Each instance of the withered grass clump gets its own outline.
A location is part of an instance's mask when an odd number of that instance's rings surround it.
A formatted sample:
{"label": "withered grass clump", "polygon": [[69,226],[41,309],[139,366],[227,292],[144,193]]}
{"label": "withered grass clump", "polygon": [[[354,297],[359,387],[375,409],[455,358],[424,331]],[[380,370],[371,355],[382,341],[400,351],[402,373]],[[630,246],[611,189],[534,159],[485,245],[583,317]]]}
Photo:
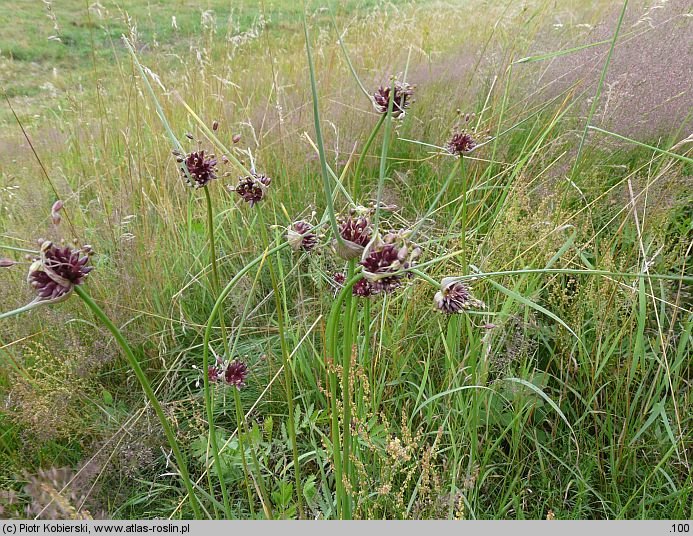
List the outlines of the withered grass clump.
{"label": "withered grass clump", "polygon": [[4,410],[11,420],[18,425],[25,435],[24,446],[31,451],[39,448],[44,442],[58,440],[86,440],[91,434],[89,418],[90,411],[85,411],[85,405],[89,399],[99,395],[93,377],[81,375],[81,355],[57,355],[38,342],[23,346],[22,350],[24,375],[12,374],[9,389],[4,401]]}

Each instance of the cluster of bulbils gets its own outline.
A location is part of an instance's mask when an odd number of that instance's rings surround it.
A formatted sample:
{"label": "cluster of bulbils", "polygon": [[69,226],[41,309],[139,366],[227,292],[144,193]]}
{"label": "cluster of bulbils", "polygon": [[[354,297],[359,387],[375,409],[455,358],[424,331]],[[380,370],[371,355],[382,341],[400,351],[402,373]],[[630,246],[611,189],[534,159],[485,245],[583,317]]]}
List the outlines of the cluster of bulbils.
{"label": "cluster of bulbils", "polygon": [[[410,234],[407,230],[391,231],[382,235],[374,233],[370,218],[371,209],[360,208],[351,210],[348,216],[340,218],[338,222],[339,237],[332,241],[332,246],[335,253],[344,260],[359,260],[362,278],[352,285],[352,295],[359,297],[368,297],[383,293],[391,293],[402,286],[421,254],[421,248],[409,239]],[[453,314],[485,307],[482,301],[474,297],[468,284],[454,278],[445,278],[434,298],[435,308],[442,313]],[[313,252],[320,240],[311,225],[302,220],[292,224],[287,231],[287,240],[295,251]],[[338,288],[342,288],[346,283],[346,275],[342,272],[338,272],[333,275],[333,283]]]}
{"label": "cluster of bulbils", "polygon": [[81,285],[94,267],[88,265],[92,251],[90,246],[72,247],[63,244],[57,245],[47,240],[40,240],[39,256],[33,258],[27,278],[28,284],[37,292],[35,301],[55,303],[67,298],[77,285]]}
{"label": "cluster of bulbils", "polygon": [[[359,208],[351,210],[348,215],[339,219],[337,229],[339,236],[332,241],[333,249],[338,256],[346,260],[359,259],[362,277],[352,287],[352,294],[359,297],[367,297],[381,293],[390,293],[402,286],[421,253],[420,247],[411,241],[409,230],[390,231],[382,235],[374,233],[370,218],[373,209]],[[435,309],[443,313],[450,314],[461,313],[467,310],[486,307],[482,301],[474,297],[469,284],[454,278],[445,278],[434,298]],[[380,87],[372,96],[373,106],[378,113],[387,114],[389,109],[392,116],[396,118],[403,116],[412,101],[414,87],[404,82],[394,81],[392,86]],[[295,251],[312,252],[319,243],[319,237],[314,231],[314,227],[303,220],[292,223],[287,230],[287,240]],[[469,154],[478,147],[472,134],[465,128],[456,130],[445,146],[446,152],[459,157]],[[346,283],[346,276],[342,271],[333,274],[333,281],[337,288],[342,288]],[[471,116],[467,114],[463,119],[463,123],[469,123]]]}
{"label": "cluster of bulbils", "polygon": [[237,359],[225,363],[219,358],[216,363],[208,367],[207,374],[208,381],[211,383],[221,383],[228,386],[234,387],[240,391],[244,386],[249,372],[247,365],[243,362]]}
{"label": "cluster of bulbils", "polygon": [[[331,243],[334,252],[344,260],[358,260],[362,276],[352,287],[353,296],[367,297],[383,293],[390,293],[402,286],[421,253],[421,248],[409,240],[410,232],[403,230],[375,234],[371,222],[372,208],[357,207],[338,219],[338,235]],[[174,152],[184,178],[188,184],[195,188],[205,187],[217,177],[217,157],[199,150],[184,155],[178,151]],[[375,110],[384,116],[389,111],[394,118],[402,118],[413,101],[414,87],[407,83],[394,80],[390,86],[381,86],[373,93],[372,102]],[[474,298],[468,285],[460,281],[445,279],[434,299],[436,309],[447,314],[460,313],[472,308],[483,307],[483,302]],[[319,246],[322,236],[316,232],[317,227],[304,220],[297,220],[287,227],[286,240],[293,250],[307,253],[314,252]],[[254,170],[248,175],[240,178],[237,184],[228,189],[237,194],[252,207],[261,202],[267,194],[272,179]],[[445,146],[447,152],[458,157],[470,153],[478,146],[471,133],[464,129],[455,132]],[[338,272],[333,275],[334,285],[339,289],[346,283],[344,273]],[[462,119],[466,124],[471,120],[469,114]],[[212,127],[216,132],[219,124],[215,121]],[[234,135],[233,142],[237,144],[239,137]],[[215,376],[210,372],[210,378]]]}
{"label": "cluster of bulbils", "polygon": [[[34,255],[27,255],[27,261],[30,265],[27,277],[27,282],[35,292],[35,297],[27,306],[56,303],[67,299],[76,287],[82,284],[93,269],[89,262],[94,250],[89,245],[79,246],[76,240],[70,245],[66,245],[64,241],[57,244],[49,240],[38,239],[39,251]],[[51,209],[51,219],[56,226],[60,223],[61,219],[60,213],[63,208],[63,202],[59,200],[54,203]],[[3,257],[0,261],[0,267],[11,267],[21,263]]]}

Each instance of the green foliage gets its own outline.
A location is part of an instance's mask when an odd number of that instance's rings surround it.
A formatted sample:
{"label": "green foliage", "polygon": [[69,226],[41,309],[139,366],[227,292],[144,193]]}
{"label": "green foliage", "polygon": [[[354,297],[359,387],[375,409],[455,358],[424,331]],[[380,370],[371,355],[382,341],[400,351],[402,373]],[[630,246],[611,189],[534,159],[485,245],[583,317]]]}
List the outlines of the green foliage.
{"label": "green foliage", "polygon": [[[71,0],[58,5],[27,1],[15,12],[0,8],[0,64],[9,75],[5,89],[47,172],[45,176],[7,107],[3,114],[0,226],[2,254],[18,261],[39,236],[55,240],[79,237],[98,253],[86,287],[134,350],[190,467],[198,498],[210,516],[250,517],[305,518],[495,519],[688,518],[692,516],[691,283],[691,219],[690,166],[677,124],[659,140],[637,138],[645,147],[590,129],[574,177],[575,132],[582,133],[592,94],[567,85],[549,98],[535,92],[545,85],[542,56],[569,58],[592,38],[580,27],[554,28],[550,3],[530,0],[521,12],[490,1],[471,18],[468,10],[424,2],[341,1],[333,13],[344,47],[337,43],[331,15],[315,1],[306,9],[316,94],[311,93],[298,2],[278,1],[261,10],[256,2],[125,2],[88,5]],[[163,432],[145,402],[136,377],[107,331],[75,299],[0,322],[0,487],[12,491],[0,499],[0,511],[19,515],[34,500],[26,483],[45,480],[55,467],[90,476],[64,497],[87,495],[90,514],[125,518],[192,517]],[[335,305],[334,274],[350,268],[332,253],[323,180],[334,193],[334,210],[345,214],[349,204],[342,186],[364,206],[379,196],[399,208],[379,214],[382,229],[416,227],[423,277],[412,277],[396,294]],[[268,197],[252,210],[226,189],[242,171],[228,164],[209,188],[220,289],[213,283],[204,195],[185,189],[170,151],[172,143],[138,70],[119,39],[128,34],[173,134],[186,146],[186,131],[220,158],[225,151],[273,178]],[[416,100],[404,118],[381,130],[352,73],[371,91],[392,72],[417,84]],[[433,310],[434,281],[479,270],[472,290],[487,308],[450,318]],[[250,369],[238,419],[231,388],[216,384],[206,412],[203,356],[245,360]],[[472,113],[477,139],[487,142],[457,165],[439,150],[459,120],[456,109]],[[22,306],[29,296],[23,264],[1,269],[0,313]],[[299,218],[318,226],[319,255],[269,247],[283,243],[286,227]],[[567,20],[600,22],[605,2],[577,3]],[[320,110],[324,159],[318,157],[310,96]],[[65,200],[64,223],[52,227],[46,210],[58,197]],[[535,49],[548,26],[561,44]],[[203,127],[216,119],[220,123],[214,144]],[[354,173],[369,136],[373,143]],[[646,262],[651,278],[620,274],[641,274]],[[210,431],[219,449],[215,464]],[[537,61],[511,63],[529,55]],[[343,60],[348,50],[354,71]]]}

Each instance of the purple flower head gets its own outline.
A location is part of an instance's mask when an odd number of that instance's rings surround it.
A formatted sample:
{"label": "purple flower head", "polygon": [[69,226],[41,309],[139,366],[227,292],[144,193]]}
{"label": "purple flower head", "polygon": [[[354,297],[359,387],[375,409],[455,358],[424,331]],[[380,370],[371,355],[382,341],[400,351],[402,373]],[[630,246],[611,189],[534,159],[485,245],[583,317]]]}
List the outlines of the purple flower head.
{"label": "purple flower head", "polygon": [[2,268],[11,267],[18,263],[17,262],[11,259],[7,258],[0,258],[0,268]]}
{"label": "purple flower head", "polygon": [[485,308],[484,302],[474,297],[470,287],[464,282],[455,280],[455,278],[444,278],[441,283],[441,287],[434,297],[434,303],[437,310],[446,314],[454,314],[461,313],[467,310]]}
{"label": "purple flower head", "polygon": [[448,152],[454,155],[459,156],[467,154],[473,151],[477,147],[477,143],[473,137],[467,132],[456,132],[445,146]]}
{"label": "purple flower head", "polygon": [[318,236],[312,232],[312,226],[305,221],[299,220],[290,225],[287,231],[287,240],[292,248],[296,251],[300,250],[307,251],[312,251],[316,246],[318,242]]}
{"label": "purple flower head", "polygon": [[204,187],[217,177],[216,172],[217,160],[213,154],[206,156],[204,150],[192,152],[183,157],[177,151],[173,153],[177,156],[177,160],[181,165],[181,173],[187,184],[195,189]]}
{"label": "purple flower head", "polygon": [[248,369],[246,364],[238,360],[234,360],[229,363],[224,374],[225,381],[228,385],[236,387],[239,390],[245,386],[245,382],[248,375]]}
{"label": "purple flower head", "polygon": [[359,297],[368,297],[372,296],[375,292],[373,286],[367,279],[363,278],[356,282],[352,288],[352,295]]}
{"label": "purple flower head", "polygon": [[88,266],[89,256],[84,249],[73,249],[67,246],[59,247],[49,241],[44,241],[41,246],[40,257],[34,261],[30,267],[27,281],[35,290],[37,294],[36,301],[57,302],[67,298],[75,286],[82,284],[87,276],[92,270],[93,266]]}
{"label": "purple flower head", "polygon": [[365,215],[357,215],[353,214],[339,220],[338,230],[343,242],[335,239],[335,249],[338,255],[345,260],[349,260],[359,258],[370,241],[373,232],[369,218]]}
{"label": "purple flower head", "polygon": [[233,190],[239,195],[252,207],[263,199],[271,182],[272,179],[262,174],[253,173],[240,179],[238,184]]}
{"label": "purple flower head", "polygon": [[210,383],[217,383],[222,378],[223,374],[223,369],[217,364],[208,366],[207,376]]}
{"label": "purple flower head", "polygon": [[360,263],[363,268],[364,278],[369,281],[374,292],[392,292],[401,285],[403,275],[401,271],[413,267],[421,252],[420,248],[407,240],[405,231],[387,233],[382,239],[379,235],[368,247],[364,252]]}
{"label": "purple flower head", "polygon": [[[405,114],[405,110],[409,107],[414,91],[413,87],[407,83],[403,82],[395,81],[393,85],[394,87],[394,94],[392,97],[392,117],[397,118]],[[388,110],[390,99],[390,94],[392,90],[391,86],[380,86],[373,96],[373,104],[376,111],[381,114],[386,114]]]}
{"label": "purple flower head", "polygon": [[[359,297],[368,297],[372,296],[375,292],[371,284],[366,278],[358,280],[353,286],[352,289],[352,295]],[[333,279],[335,283],[339,288],[343,287],[346,281],[346,277],[343,272],[338,272],[334,274]]]}

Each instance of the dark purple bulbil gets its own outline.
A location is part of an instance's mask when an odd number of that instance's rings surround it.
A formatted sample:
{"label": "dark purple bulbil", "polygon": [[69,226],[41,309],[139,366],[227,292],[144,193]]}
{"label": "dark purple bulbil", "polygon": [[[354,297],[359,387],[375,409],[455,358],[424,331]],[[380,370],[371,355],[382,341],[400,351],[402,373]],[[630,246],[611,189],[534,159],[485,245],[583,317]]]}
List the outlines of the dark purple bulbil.
{"label": "dark purple bulbil", "polygon": [[446,145],[448,152],[454,155],[459,156],[470,153],[476,148],[477,144],[473,137],[468,132],[459,132],[454,134],[450,140]]}
{"label": "dark purple bulbil", "polygon": [[312,251],[316,246],[318,242],[318,238],[316,234],[312,232],[312,226],[305,221],[299,220],[292,224],[287,231],[287,240],[294,250]]}
{"label": "dark purple bulbil", "polygon": [[338,255],[346,260],[359,258],[370,241],[373,232],[369,218],[365,216],[353,216],[351,215],[340,220],[338,228],[342,241],[335,240],[335,248]]}
{"label": "dark purple bulbil", "polygon": [[470,287],[465,282],[457,281],[452,278],[445,278],[441,283],[441,288],[434,297],[434,303],[437,310],[446,314],[456,314],[464,312],[469,309],[485,308],[485,304],[480,300],[474,297]]}

